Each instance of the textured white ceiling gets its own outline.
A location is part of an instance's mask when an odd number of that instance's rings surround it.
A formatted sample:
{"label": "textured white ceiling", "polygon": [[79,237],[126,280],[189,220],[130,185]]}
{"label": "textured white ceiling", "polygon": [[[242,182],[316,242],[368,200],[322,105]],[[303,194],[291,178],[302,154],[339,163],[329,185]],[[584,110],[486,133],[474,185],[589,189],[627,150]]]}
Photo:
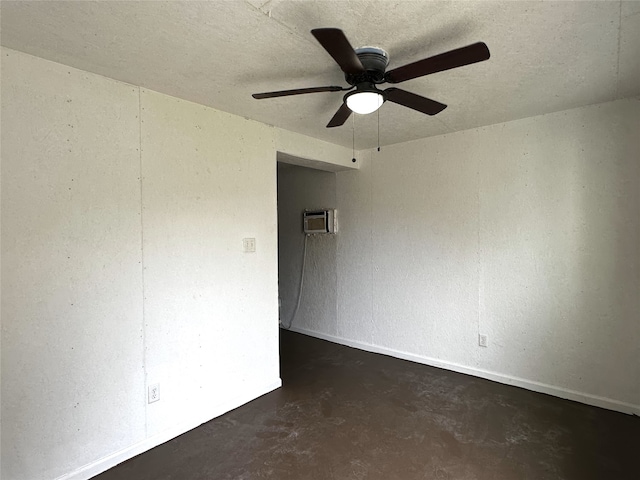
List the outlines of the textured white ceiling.
{"label": "textured white ceiling", "polygon": [[[339,68],[309,33],[312,28],[335,27],[343,29],[353,46],[375,45],[390,52],[390,68],[483,40],[492,52],[488,61],[412,80],[398,86],[448,104],[448,108],[433,118],[389,102],[380,109],[380,138],[383,145],[522,118],[640,94],[640,1],[359,1],[296,1],[274,0],[218,1],[155,1],[43,2],[3,0],[1,8],[1,41],[4,46],[189,100],[334,143],[351,147],[352,137],[351,119],[343,127],[328,129],[324,127],[340,105],[342,93],[321,93],[255,101],[250,93],[336,84],[346,85]],[[356,149],[376,146],[377,114],[356,117]]]}

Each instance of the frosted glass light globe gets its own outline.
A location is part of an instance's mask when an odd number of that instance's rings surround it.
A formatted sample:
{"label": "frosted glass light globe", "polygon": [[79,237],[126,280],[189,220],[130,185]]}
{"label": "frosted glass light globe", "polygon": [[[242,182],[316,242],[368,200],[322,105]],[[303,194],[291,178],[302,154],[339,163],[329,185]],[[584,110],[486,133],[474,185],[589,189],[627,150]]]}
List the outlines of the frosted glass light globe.
{"label": "frosted glass light globe", "polygon": [[346,97],[346,102],[349,109],[358,114],[368,114],[377,110],[383,104],[383,97],[381,94],[374,92],[357,92]]}

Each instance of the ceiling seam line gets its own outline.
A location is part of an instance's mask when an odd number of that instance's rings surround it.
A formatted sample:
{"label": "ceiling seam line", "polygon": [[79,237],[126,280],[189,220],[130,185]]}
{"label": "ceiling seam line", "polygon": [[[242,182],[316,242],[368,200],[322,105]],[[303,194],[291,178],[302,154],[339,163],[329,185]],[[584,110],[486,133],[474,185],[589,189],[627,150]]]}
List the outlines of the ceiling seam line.
{"label": "ceiling seam line", "polygon": [[325,51],[318,44],[317,42],[311,40],[306,34],[300,33],[286,24],[279,20],[271,14],[271,10],[266,13],[262,10],[262,6],[263,7],[271,2],[267,2],[260,7],[256,7],[246,0],[243,2],[252,9],[260,13],[276,23],[288,31],[292,35],[310,45],[312,45],[319,49],[317,51]]}
{"label": "ceiling seam line", "polygon": [[294,29],[293,29],[286,24],[276,18],[271,14],[271,9],[267,12],[263,11],[262,8],[270,3],[269,0],[260,7],[256,7],[246,0],[243,2],[252,9],[260,13],[276,23],[301,40],[305,40],[306,38],[304,35],[300,34]]}

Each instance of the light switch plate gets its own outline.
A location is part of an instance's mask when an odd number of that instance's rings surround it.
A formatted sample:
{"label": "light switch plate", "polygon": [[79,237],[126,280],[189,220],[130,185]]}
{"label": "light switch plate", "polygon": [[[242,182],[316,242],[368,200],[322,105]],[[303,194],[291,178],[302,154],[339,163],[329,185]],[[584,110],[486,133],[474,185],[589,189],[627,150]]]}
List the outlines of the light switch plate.
{"label": "light switch plate", "polygon": [[249,253],[257,251],[256,250],[256,242],[255,238],[244,238],[243,241],[243,250],[245,253]]}

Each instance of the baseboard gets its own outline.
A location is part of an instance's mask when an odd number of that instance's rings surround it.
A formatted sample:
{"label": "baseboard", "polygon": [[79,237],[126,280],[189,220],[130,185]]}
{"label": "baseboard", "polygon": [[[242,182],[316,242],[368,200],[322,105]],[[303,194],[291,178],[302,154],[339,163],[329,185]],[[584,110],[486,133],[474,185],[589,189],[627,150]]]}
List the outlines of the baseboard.
{"label": "baseboard", "polygon": [[159,434],[155,435],[124,449],[109,455],[67,474],[60,476],[55,480],[87,480],[123,462],[170,440],[209,421],[249,402],[280,387],[283,383],[279,380],[246,391],[231,400],[218,405],[206,414],[182,423]]}
{"label": "baseboard", "polygon": [[362,350],[385,355],[469,375],[487,379],[501,383],[582,403],[623,413],[640,416],[640,406],[618,401],[604,397],[597,396],[542,383],[521,378],[466,366],[442,360],[413,354],[362,342],[347,339],[311,330],[300,328],[294,326],[289,330]]}

